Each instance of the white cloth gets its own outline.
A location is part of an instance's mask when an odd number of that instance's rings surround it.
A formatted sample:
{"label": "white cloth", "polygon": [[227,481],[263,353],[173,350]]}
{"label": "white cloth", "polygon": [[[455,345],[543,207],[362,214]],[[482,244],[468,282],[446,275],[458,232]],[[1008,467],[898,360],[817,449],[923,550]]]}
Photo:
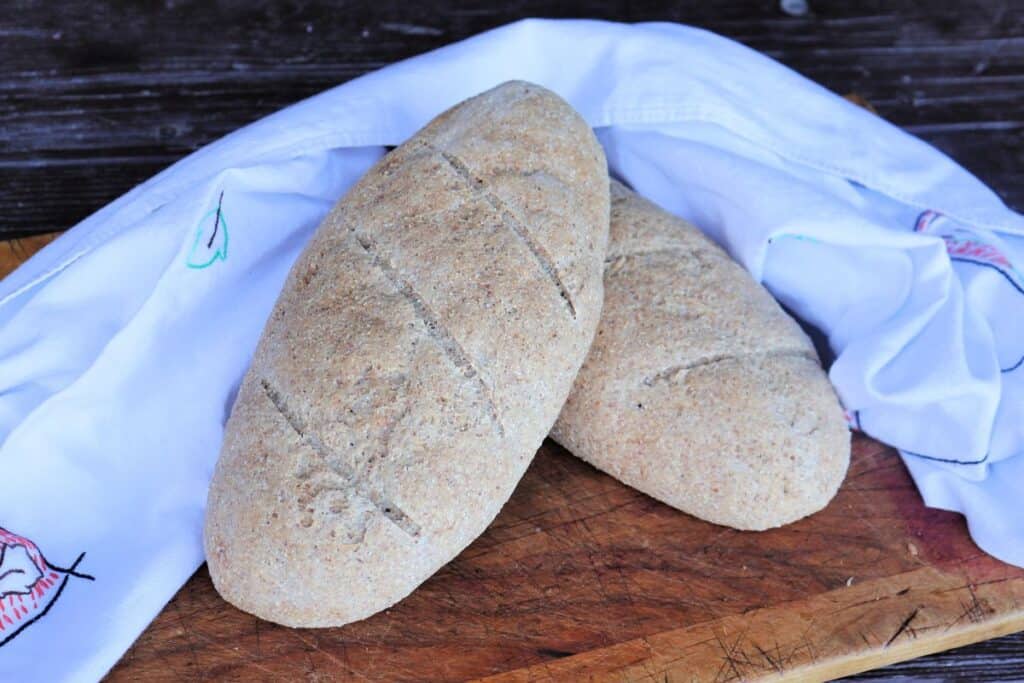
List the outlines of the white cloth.
{"label": "white cloth", "polygon": [[[200,150],[83,221],[0,283],[0,463],[6,485],[0,500],[0,563],[50,580],[51,589],[0,582],[1,601],[16,617],[0,631],[0,680],[96,680],[105,673],[202,561],[201,528],[207,486],[230,405],[266,317],[292,261],[330,206],[390,145],[398,144],[441,110],[510,78],[533,80],[563,95],[596,127],[613,171],[643,194],[708,231],[795,313],[824,331],[837,357],[830,375],[856,427],[901,449],[927,504],[963,512],[980,547],[1009,562],[1024,566],[1024,456],[1024,289],[1024,218],[1008,210],[986,186],[934,149],[748,48],[706,32],[677,25],[526,20],[375,72],[267,117]],[[36,620],[14,637],[14,625]]]}

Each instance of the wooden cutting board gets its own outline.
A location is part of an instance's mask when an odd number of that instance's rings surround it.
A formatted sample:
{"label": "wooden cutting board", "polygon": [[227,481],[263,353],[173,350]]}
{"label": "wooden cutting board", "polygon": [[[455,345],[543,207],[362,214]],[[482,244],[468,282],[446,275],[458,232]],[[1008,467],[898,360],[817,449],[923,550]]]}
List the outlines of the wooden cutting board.
{"label": "wooden cutting board", "polygon": [[[722,681],[767,679],[824,680],[1024,629],[1024,572],[985,555],[971,542],[960,515],[925,508],[894,450],[857,434],[850,471],[837,497],[824,511],[790,526],[762,533],[740,532],[700,522],[620,484],[547,442],[506,507],[485,534],[402,603],[365,621],[337,629],[297,630],[275,626],[238,611],[218,598],[203,567],[177,594],[110,674],[109,681],[270,680],[452,681],[491,676],[496,681]],[[0,245],[0,276],[49,239],[43,237]]]}

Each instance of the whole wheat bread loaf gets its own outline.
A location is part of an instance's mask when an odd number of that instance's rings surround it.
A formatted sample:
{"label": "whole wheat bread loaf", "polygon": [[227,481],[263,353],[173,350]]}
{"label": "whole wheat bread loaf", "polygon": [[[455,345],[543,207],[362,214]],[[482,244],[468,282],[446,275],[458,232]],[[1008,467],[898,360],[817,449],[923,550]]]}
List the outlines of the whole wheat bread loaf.
{"label": "whole wheat bread loaf", "polygon": [[335,626],[367,617],[403,598],[480,534],[508,498],[556,418],[592,340],[602,303],[602,260],[606,249],[609,215],[607,172],[603,153],[588,125],[559,97],[535,85],[512,81],[451,108],[381,160],[328,215],[294,266],[265,329],[230,416],[209,495],[204,543],[216,590],[231,603],[262,618],[292,626]]}
{"label": "whole wheat bread loaf", "polygon": [[842,411],[808,338],[767,292],[702,233],[618,184],[613,182],[610,243],[605,269],[605,305],[595,341],[552,434],[567,449],[618,479],[670,505],[708,521],[741,529],[762,529],[785,524],[821,509],[833,497],[847,469],[851,442]]}

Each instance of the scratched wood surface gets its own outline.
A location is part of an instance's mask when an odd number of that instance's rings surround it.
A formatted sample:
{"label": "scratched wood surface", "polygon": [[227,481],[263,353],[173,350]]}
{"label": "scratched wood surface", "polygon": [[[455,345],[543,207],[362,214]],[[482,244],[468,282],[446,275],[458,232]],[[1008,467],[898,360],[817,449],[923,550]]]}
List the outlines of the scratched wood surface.
{"label": "scratched wood surface", "polygon": [[[803,666],[815,661],[841,662],[839,669],[813,669],[816,678],[914,656],[1018,627],[1019,574],[976,554],[956,516],[923,509],[892,453],[859,440],[852,477],[829,513],[758,541],[676,516],[679,528],[664,522],[665,510],[645,499],[605,493],[622,510],[606,510],[579,499],[619,487],[547,445],[509,507],[485,538],[425,588],[413,606],[435,605],[438,613],[415,623],[403,644],[384,624],[358,626],[372,631],[284,632],[256,624],[222,605],[200,570],[112,675],[115,680],[323,678],[376,658],[398,666],[400,649],[415,660],[394,676],[424,679],[453,661],[484,671],[548,664],[546,671],[570,674],[583,659],[566,656],[592,646],[590,667],[605,661],[624,679],[663,670],[661,680],[685,680],[689,662],[718,662],[710,679]],[[761,50],[838,92],[860,92],[886,117],[945,150],[995,188],[1011,206],[1024,207],[1024,6],[1020,3],[980,0],[965,3],[874,2],[812,3],[810,13],[793,17],[765,0],[575,0],[556,4],[534,0],[496,3],[444,0],[334,4],[325,0],[177,0],[140,4],[103,0],[88,3],[10,0],[0,16],[0,237],[31,235],[65,229],[137,183],[207,142],[284,105],[391,62],[525,16],[583,16],[627,21],[672,20],[703,26]],[[857,678],[919,677],[934,680],[1021,680],[1024,667],[1024,632],[871,671]],[[50,238],[0,245],[0,275]],[[882,657],[848,659],[846,631],[860,632]],[[556,638],[544,633],[558,613],[574,618]],[[818,612],[832,600],[844,606],[869,600],[825,618]],[[574,607],[570,596],[587,583],[597,585]],[[537,534],[544,541],[532,555],[526,545]],[[848,521],[838,519],[843,501],[852,506]],[[664,533],[680,536],[666,545],[657,540]],[[415,616],[397,611],[395,625]],[[914,614],[887,648],[884,643]],[[796,637],[805,628],[809,646]]]}
{"label": "scratched wood surface", "polygon": [[237,681],[300,680],[455,681],[494,675],[496,681],[626,680],[631,681],[728,681],[786,674],[806,680],[832,678],[1024,628],[1024,572],[986,556],[971,543],[960,516],[924,508],[901,462],[892,451],[863,436],[855,439],[852,469],[836,500],[822,513],[787,527],[763,533],[739,532],[708,524],[675,511],[606,477],[552,444],[546,444],[505,509],[482,537],[399,605],[366,621],[338,629],[296,630],[271,625],[227,606],[217,595],[203,569],[180,592],[112,672],[110,681],[215,679]]}

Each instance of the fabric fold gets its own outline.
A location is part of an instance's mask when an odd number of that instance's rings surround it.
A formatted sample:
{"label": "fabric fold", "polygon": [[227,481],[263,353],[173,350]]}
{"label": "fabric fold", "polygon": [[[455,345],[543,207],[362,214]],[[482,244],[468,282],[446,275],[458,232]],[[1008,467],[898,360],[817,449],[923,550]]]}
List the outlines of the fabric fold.
{"label": "fabric fold", "polygon": [[[1024,438],[1024,218],[1007,208],[990,189],[937,150],[750,49],[705,31],[678,25],[528,20],[489,32],[366,75],[267,117],[197,151],[81,222],[0,283],[0,464],[12,485],[0,502],[0,540],[12,561],[33,562],[29,544],[56,567],[76,568],[44,615],[0,645],[0,680],[32,675],[55,680],[99,680],[202,561],[201,526],[206,490],[234,393],[289,267],[327,210],[372,163],[446,107],[509,79],[531,80],[564,96],[596,128],[614,174],[649,198],[705,230],[797,314],[823,331],[837,357],[829,374],[855,427],[900,449],[927,504],[965,513],[972,536],[985,551],[1024,566],[1020,510]],[[27,587],[0,583],[0,600],[16,599]],[[61,657],[51,656],[54,640],[61,641]]]}

